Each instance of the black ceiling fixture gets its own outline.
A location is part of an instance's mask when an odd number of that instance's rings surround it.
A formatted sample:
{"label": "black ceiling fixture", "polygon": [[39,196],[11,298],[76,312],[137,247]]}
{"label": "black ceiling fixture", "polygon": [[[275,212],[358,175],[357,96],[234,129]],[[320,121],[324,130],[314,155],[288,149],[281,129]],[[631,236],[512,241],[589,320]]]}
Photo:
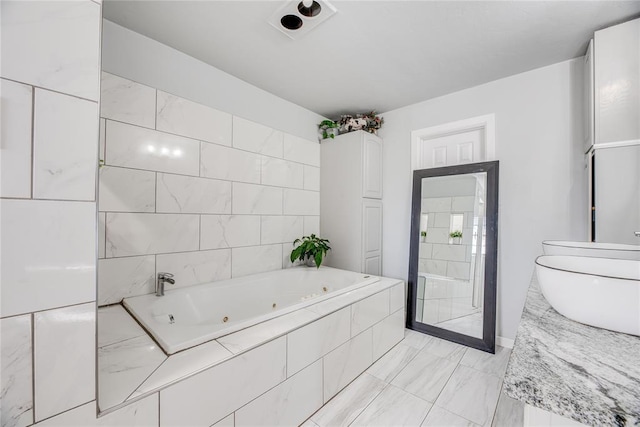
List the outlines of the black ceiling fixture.
{"label": "black ceiling fixture", "polygon": [[290,30],[296,30],[302,27],[303,23],[302,19],[298,16],[289,14],[282,17],[280,21],[282,26]]}
{"label": "black ceiling fixture", "polygon": [[299,13],[306,17],[312,17],[317,16],[321,12],[322,8],[318,2],[314,1],[301,1],[297,7]]}

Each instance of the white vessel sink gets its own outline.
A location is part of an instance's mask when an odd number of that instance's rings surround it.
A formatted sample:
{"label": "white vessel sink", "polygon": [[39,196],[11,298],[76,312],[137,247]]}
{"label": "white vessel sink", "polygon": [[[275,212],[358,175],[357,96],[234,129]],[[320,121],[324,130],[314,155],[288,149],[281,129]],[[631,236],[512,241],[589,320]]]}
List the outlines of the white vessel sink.
{"label": "white vessel sink", "polygon": [[545,256],[536,258],[536,273],[543,295],[555,310],[572,320],[593,326],[634,335],[640,336],[640,261],[574,256]]}
{"label": "white vessel sink", "polygon": [[542,241],[543,251],[545,255],[558,255],[581,256],[604,258],[624,259],[629,260],[640,260],[640,245],[635,245],[608,243],[590,242],[561,241]]}

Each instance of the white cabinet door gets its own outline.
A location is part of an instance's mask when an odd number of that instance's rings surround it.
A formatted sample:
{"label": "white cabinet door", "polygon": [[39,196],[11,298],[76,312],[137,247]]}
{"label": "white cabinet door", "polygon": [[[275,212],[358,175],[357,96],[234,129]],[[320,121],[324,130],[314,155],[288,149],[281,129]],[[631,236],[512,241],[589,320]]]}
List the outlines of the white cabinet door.
{"label": "white cabinet door", "polygon": [[597,149],[594,156],[595,180],[595,241],[606,243],[640,244],[640,238],[633,233],[640,230],[640,144],[620,147]]}
{"label": "white cabinet door", "polygon": [[594,64],[593,57],[593,40],[590,40],[583,64],[584,70],[584,97],[583,101],[584,109],[584,129],[583,133],[584,137],[584,152],[586,153],[594,143],[594,74],[593,70]]}
{"label": "white cabinet door", "polygon": [[362,188],[363,192],[362,196],[367,198],[382,199],[382,140],[376,136],[371,134],[365,134],[363,137],[363,167]]}
{"label": "white cabinet door", "polygon": [[594,37],[595,43],[595,143],[605,143],[640,139],[640,18],[625,23],[604,29],[596,32]]}
{"label": "white cabinet door", "polygon": [[382,237],[382,202],[378,200],[363,200],[362,220],[362,252],[363,256],[362,265],[362,272],[377,275],[381,275],[381,259]]}

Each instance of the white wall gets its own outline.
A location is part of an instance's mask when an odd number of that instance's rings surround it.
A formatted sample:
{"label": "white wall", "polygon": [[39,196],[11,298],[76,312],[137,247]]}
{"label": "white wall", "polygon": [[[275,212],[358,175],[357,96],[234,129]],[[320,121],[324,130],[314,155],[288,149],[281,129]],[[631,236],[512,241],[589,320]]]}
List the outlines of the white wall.
{"label": "white wall", "polygon": [[205,63],[172,48],[106,20],[103,21],[102,70],[217,109],[309,140],[317,140],[317,125],[324,117],[269,93]]}
{"label": "white wall", "polygon": [[514,339],[537,255],[541,254],[541,241],[545,239],[586,239],[587,235],[587,180],[581,148],[582,130],[581,104],[582,100],[582,59],[578,58],[531,71],[385,113],[385,124],[380,134],[384,141],[384,176],[383,275],[406,279],[408,271],[409,239],[411,207],[410,134],[414,130],[487,114],[494,113],[496,118],[496,156],[500,163],[499,215],[498,306],[497,335]]}

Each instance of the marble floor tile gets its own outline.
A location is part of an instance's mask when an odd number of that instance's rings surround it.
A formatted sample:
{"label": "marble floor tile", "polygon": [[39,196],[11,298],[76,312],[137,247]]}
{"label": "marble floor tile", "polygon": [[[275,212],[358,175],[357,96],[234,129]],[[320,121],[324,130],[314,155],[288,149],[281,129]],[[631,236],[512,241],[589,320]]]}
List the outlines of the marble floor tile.
{"label": "marble floor tile", "polygon": [[419,350],[405,344],[399,343],[369,368],[366,372],[387,383],[392,381],[406,366],[414,357],[418,354]]}
{"label": "marble floor tile", "polygon": [[480,425],[490,425],[498,399],[501,386],[502,380],[496,376],[487,374],[465,366],[458,366],[435,403],[439,406],[447,410],[474,422]]}
{"label": "marble floor tile", "polygon": [[405,329],[405,338],[401,343],[415,348],[417,349],[421,349],[425,347],[425,345],[431,341],[432,337],[426,334],[421,333],[413,330]]}
{"label": "marble floor tile", "polygon": [[385,386],[385,383],[374,377],[366,373],[364,373],[328,402],[310,418],[312,422],[321,427],[336,426],[347,426],[354,421],[361,412],[381,393]]}
{"label": "marble floor tile", "polygon": [[492,424],[492,427],[520,427],[524,425],[524,403],[510,397],[501,392]]}
{"label": "marble floor tile", "polygon": [[[422,427],[480,427],[468,420],[434,405],[433,407],[422,424]],[[515,425],[510,427],[516,427]]]}
{"label": "marble floor tile", "polygon": [[433,337],[431,341],[423,348],[423,351],[427,352],[442,358],[445,358],[453,362],[458,363],[463,357],[468,347],[466,347],[456,343]]}
{"label": "marble floor tile", "polygon": [[509,358],[510,354],[510,350],[503,347],[496,346],[496,353],[493,354],[470,348],[466,350],[465,354],[459,364],[470,367],[485,373],[497,376],[501,378],[504,376]]}
{"label": "marble floor tile", "polygon": [[389,385],[376,398],[356,419],[350,426],[419,426],[427,415],[432,404],[408,393],[397,387]]}
{"label": "marble floor tile", "polygon": [[435,402],[444,387],[457,366],[457,362],[452,361],[426,352],[420,352],[393,380],[391,384],[430,402]]}
{"label": "marble floor tile", "polygon": [[483,312],[477,313],[457,318],[444,321],[436,324],[438,326],[452,331],[479,338],[482,338],[483,330]]}

